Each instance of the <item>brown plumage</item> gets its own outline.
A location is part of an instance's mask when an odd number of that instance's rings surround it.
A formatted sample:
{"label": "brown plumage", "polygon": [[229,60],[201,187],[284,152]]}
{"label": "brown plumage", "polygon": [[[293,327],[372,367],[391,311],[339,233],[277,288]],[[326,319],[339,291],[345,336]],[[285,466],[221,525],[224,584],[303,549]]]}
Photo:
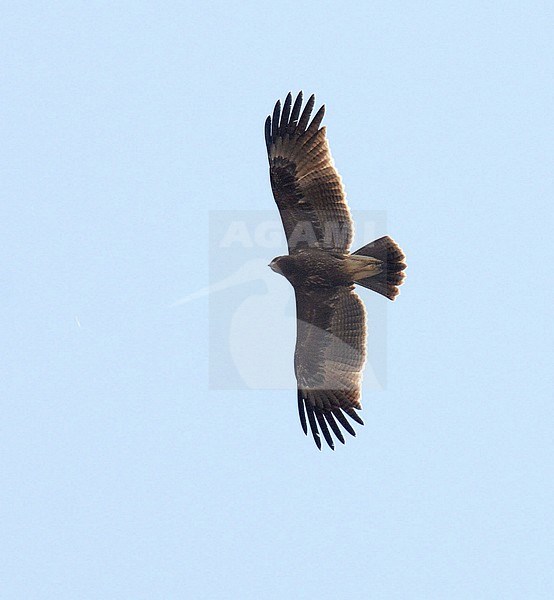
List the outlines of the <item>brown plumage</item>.
{"label": "brown plumage", "polygon": [[319,128],[324,115],[324,105],[309,122],[316,98],[312,95],[302,111],[302,91],[292,105],[292,94],[287,95],[282,112],[279,100],[265,124],[265,135],[269,161],[271,186],[282,219],[290,255],[275,258],[270,264],[271,268],[286,277],[295,288],[297,317],[297,340],[294,360],[295,372],[298,384],[298,405],[301,424],[306,435],[308,422],[317,447],[321,449],[320,431],[330,447],[334,449],[332,433],[344,444],[344,438],[340,426],[352,436],[355,432],[345,415],[359,424],[364,424],[356,411],[361,409],[361,379],[366,357],[366,327],[364,306],[354,290],[355,283],[373,290],[393,300],[404,277],[404,254],[390,237],[383,237],[351,254],[349,250],[353,235],[353,225],[340,176],[334,166],[325,134],[325,127]]}

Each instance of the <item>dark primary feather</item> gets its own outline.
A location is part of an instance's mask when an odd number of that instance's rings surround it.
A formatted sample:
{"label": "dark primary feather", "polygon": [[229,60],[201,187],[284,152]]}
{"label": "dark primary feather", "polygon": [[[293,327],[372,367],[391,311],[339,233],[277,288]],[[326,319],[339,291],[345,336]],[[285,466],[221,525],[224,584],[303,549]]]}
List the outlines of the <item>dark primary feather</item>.
{"label": "dark primary feather", "polygon": [[342,426],[346,429],[347,432],[354,436],[356,435],[355,431],[339,409],[335,409],[334,408],[333,413]]}
{"label": "dark primary feather", "polygon": [[337,424],[335,420],[331,411],[326,411],[323,413],[327,421],[333,432],[339,441],[343,444],[345,443],[345,440],[340,429]]}
{"label": "dark primary feather", "polygon": [[270,146],[272,138],[271,133],[271,118],[272,117],[268,116],[265,122],[265,134],[266,146]]}
{"label": "dark primary feather", "polygon": [[306,409],[310,426],[312,432],[313,438],[319,450],[321,450],[321,440],[315,418],[314,411],[314,407],[310,403],[306,403]]}
{"label": "dark primary feather", "polygon": [[316,406],[314,409],[319,426],[324,437],[326,441],[330,448],[334,450],[334,444],[333,439],[328,429],[326,420],[325,419],[324,414],[322,409]]}
{"label": "dark primary feather", "polygon": [[305,409],[304,404],[304,400],[302,396],[302,394],[300,390],[298,390],[298,407],[300,420],[302,428],[305,434],[307,435],[307,426]]}
{"label": "dark primary feather", "polygon": [[286,98],[281,117],[280,130],[280,135],[283,136],[287,130],[290,111],[292,101],[292,97],[290,91]]}
{"label": "dark primary feather", "polygon": [[352,419],[358,423],[362,425],[364,425],[364,424],[363,420],[359,416],[354,409],[355,408],[343,408],[344,412]]}
{"label": "dark primary feather", "polygon": [[303,111],[299,122],[297,128],[297,132],[300,136],[305,130],[315,103],[315,96],[313,93],[308,100]]}
{"label": "dark primary feather", "polygon": [[281,102],[277,101],[272,115],[266,120],[265,136],[270,168],[271,187],[282,219],[290,253],[307,246],[314,246],[345,251],[350,247],[353,235],[353,225],[340,176],[334,166],[325,134],[325,128],[320,128],[325,111],[324,105],[319,109],[310,124],[311,114],[315,104],[315,96],[311,95],[301,113],[302,96],[300,91],[292,106],[292,95],[288,93],[281,113]]}
{"label": "dark primary feather", "polygon": [[306,132],[306,137],[310,138],[317,132],[322,121],[325,113],[325,105],[322,105],[312,120]]}
{"label": "dark primary feather", "polygon": [[303,97],[300,91],[295,101],[292,111],[287,129],[287,133],[291,136],[294,132],[298,123],[298,119],[300,112]]}

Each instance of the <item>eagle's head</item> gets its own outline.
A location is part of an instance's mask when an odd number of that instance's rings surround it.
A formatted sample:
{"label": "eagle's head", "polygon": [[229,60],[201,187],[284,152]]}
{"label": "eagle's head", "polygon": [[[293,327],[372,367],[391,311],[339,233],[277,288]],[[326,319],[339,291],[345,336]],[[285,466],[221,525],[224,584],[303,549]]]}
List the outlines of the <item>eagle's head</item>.
{"label": "eagle's head", "polygon": [[291,273],[292,269],[292,261],[290,256],[280,256],[275,258],[270,262],[269,266],[273,271],[282,275],[288,279]]}

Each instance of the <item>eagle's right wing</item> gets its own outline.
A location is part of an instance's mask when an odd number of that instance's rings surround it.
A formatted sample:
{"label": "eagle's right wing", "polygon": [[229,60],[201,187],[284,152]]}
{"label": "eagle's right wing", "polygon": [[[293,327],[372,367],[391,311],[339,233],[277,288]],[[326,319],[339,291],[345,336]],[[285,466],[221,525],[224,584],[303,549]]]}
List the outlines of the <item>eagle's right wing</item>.
{"label": "eagle's right wing", "polygon": [[330,447],[334,450],[334,443],[329,428],[343,444],[344,440],[339,424],[351,435],[355,433],[345,414],[358,423],[364,424],[356,411],[361,409],[360,401],[362,372],[366,357],[366,330],[364,306],[352,287],[324,288],[303,288],[295,287],[297,314],[297,338],[295,354],[295,369],[298,385],[298,407],[303,430],[307,434],[306,413],[316,445],[321,448],[319,429]]}
{"label": "eagle's right wing", "polygon": [[272,116],[268,116],[265,125],[265,136],[270,168],[271,187],[283,222],[290,254],[304,247],[317,247],[347,251],[352,241],[353,225],[340,176],[334,166],[326,136],[325,127],[319,128],[324,115],[323,105],[309,123],[316,98],[312,94],[301,114],[302,96],[300,91],[292,107],[292,94],[287,95],[282,112],[280,101],[276,103]]}

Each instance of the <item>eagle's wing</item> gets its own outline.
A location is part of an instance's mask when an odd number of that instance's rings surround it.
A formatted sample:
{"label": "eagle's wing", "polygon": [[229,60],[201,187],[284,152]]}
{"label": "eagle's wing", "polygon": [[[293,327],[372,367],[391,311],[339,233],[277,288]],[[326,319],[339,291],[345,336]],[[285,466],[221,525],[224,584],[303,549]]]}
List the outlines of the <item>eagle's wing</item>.
{"label": "eagle's wing", "polygon": [[355,411],[361,409],[360,401],[362,372],[366,357],[366,331],[364,306],[352,287],[322,288],[303,288],[295,287],[297,314],[297,338],[295,354],[295,371],[298,383],[298,407],[303,430],[307,434],[306,413],[316,445],[321,448],[319,429],[330,447],[335,449],[330,429],[343,444],[344,438],[338,423],[351,435],[355,433],[345,414],[363,426],[363,421]]}
{"label": "eagle's wing", "polygon": [[304,247],[319,247],[346,251],[351,245],[353,234],[353,225],[340,176],[334,166],[325,133],[325,127],[320,128],[326,106],[321,107],[309,125],[309,120],[315,101],[314,94],[310,97],[300,116],[303,95],[300,91],[291,110],[292,96],[288,93],[281,113],[280,100],[276,103],[272,117],[268,116],[265,125],[265,136],[270,166],[270,177],[272,190],[281,215],[290,253]]}

